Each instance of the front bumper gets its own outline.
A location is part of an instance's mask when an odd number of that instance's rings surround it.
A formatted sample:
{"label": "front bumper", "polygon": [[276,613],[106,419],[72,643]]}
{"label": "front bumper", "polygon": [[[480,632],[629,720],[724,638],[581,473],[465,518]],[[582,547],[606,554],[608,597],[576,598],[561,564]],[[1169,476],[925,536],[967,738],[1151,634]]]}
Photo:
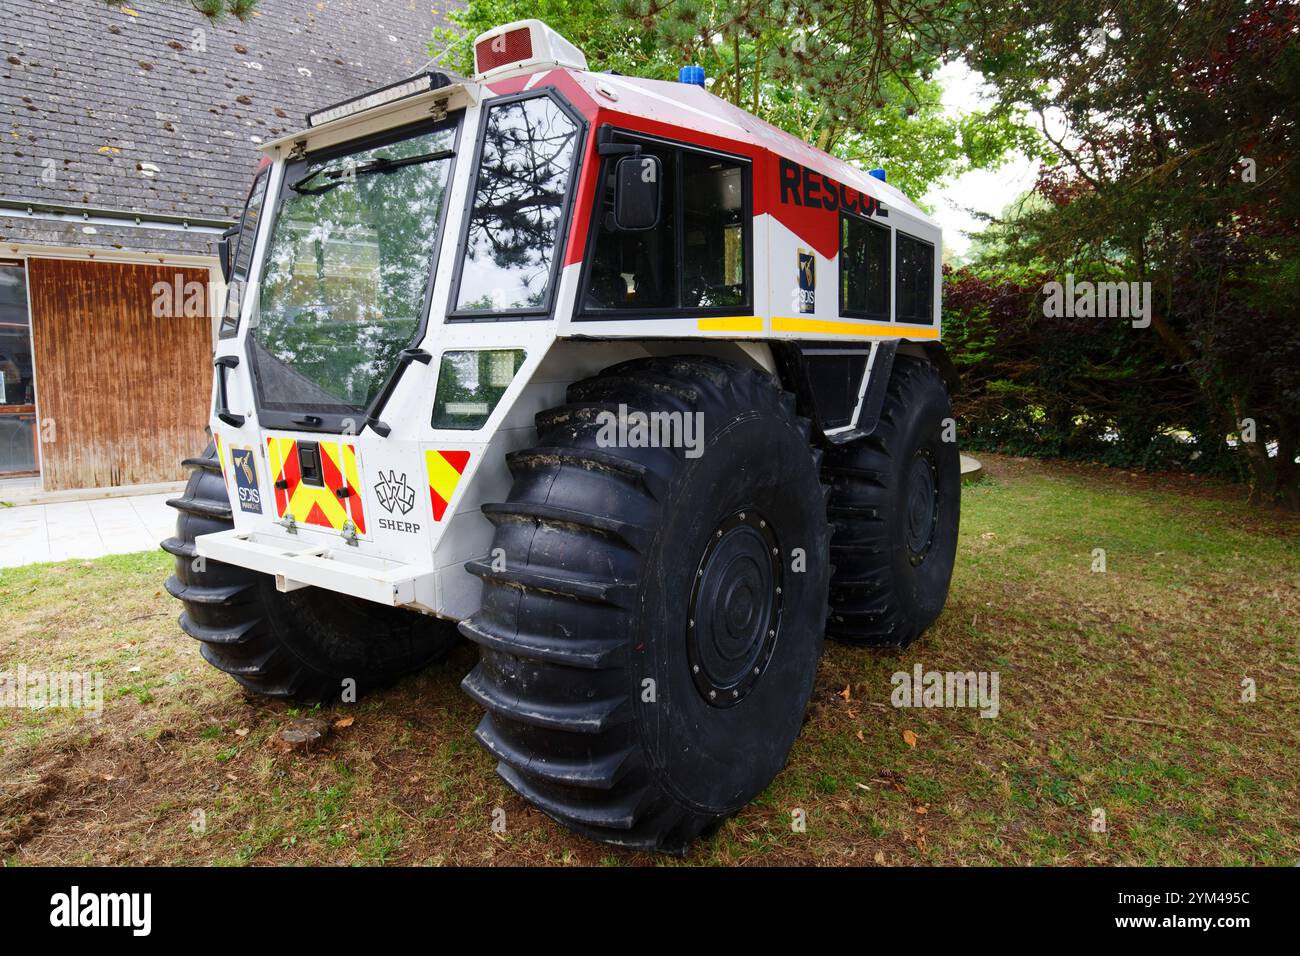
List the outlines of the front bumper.
{"label": "front bumper", "polygon": [[386,605],[408,607],[432,613],[437,608],[437,573],[430,567],[419,567],[365,555],[343,543],[308,544],[289,536],[231,530],[198,536],[195,541],[196,551],[201,557],[273,575],[278,590],[285,592],[313,586]]}

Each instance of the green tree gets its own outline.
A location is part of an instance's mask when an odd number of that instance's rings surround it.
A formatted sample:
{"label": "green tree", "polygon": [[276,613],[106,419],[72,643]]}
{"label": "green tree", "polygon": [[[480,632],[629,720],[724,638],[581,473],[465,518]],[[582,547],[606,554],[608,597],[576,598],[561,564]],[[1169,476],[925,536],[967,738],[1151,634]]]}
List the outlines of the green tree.
{"label": "green tree", "polygon": [[917,0],[904,6],[884,0],[791,3],[742,0],[472,0],[450,16],[453,26],[436,30],[430,47],[435,56],[445,52],[445,65],[467,74],[474,71],[469,39],[495,26],[523,18],[540,18],[583,50],[591,68],[675,81],[680,65],[697,64],[705,67],[711,92],[824,150],[863,166],[885,166],[893,183],[915,198],[935,184],[971,168],[995,167],[1013,148],[1035,149],[1039,138],[1019,121],[1018,110],[999,107],[984,114],[955,118],[945,115],[933,74],[958,38],[971,29],[967,5],[946,0]]}
{"label": "green tree", "polygon": [[997,87],[1002,109],[1025,109],[1039,121],[1059,160],[1041,175],[1036,192],[1044,202],[1022,204],[998,232],[998,254],[1041,269],[1053,280],[1065,273],[1109,275],[1152,284],[1151,328],[1123,331],[1131,354],[1154,348],[1171,371],[1190,376],[1198,387],[1209,434],[1238,435],[1251,472],[1251,500],[1300,507],[1300,314],[1300,169],[1295,160],[1300,77],[1300,8],[1286,0],[1123,0],[1026,0],[1002,9],[966,43],[967,58]]}

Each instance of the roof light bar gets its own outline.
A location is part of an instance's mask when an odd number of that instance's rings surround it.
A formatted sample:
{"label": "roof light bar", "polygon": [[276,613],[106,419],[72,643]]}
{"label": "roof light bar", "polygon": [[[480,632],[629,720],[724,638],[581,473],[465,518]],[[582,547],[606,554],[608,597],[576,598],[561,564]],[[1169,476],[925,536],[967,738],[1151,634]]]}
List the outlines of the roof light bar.
{"label": "roof light bar", "polygon": [[381,88],[308,114],[306,119],[309,126],[314,127],[379,106],[450,85],[450,80],[445,74],[438,72],[428,72]]}

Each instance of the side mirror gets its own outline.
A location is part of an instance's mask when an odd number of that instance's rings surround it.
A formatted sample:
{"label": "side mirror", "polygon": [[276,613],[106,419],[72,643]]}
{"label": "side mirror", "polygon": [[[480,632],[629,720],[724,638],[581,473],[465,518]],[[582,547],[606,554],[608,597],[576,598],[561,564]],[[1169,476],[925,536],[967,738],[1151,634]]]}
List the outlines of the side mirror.
{"label": "side mirror", "polygon": [[223,281],[228,285],[232,276],[234,267],[233,256],[234,249],[236,244],[231,241],[240,234],[240,225],[233,225],[224,232],[218,242],[218,255]]}
{"label": "side mirror", "polygon": [[654,228],[660,221],[662,166],[658,157],[642,154],[621,156],[615,167],[613,226],[617,231],[644,231]]}

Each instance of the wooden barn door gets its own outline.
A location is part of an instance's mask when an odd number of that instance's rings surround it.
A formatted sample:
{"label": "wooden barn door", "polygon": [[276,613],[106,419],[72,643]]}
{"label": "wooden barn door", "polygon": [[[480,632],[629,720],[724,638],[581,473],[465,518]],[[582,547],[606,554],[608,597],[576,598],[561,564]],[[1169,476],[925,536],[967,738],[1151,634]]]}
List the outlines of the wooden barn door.
{"label": "wooden barn door", "polygon": [[45,490],[112,486],[179,480],[185,476],[179,460],[203,449],[212,377],[210,320],[204,315],[184,316],[184,297],[177,304],[176,317],[154,317],[154,284],[202,283],[205,304],[208,270],[105,262],[32,258],[28,265],[38,407],[41,424],[42,479]]}

